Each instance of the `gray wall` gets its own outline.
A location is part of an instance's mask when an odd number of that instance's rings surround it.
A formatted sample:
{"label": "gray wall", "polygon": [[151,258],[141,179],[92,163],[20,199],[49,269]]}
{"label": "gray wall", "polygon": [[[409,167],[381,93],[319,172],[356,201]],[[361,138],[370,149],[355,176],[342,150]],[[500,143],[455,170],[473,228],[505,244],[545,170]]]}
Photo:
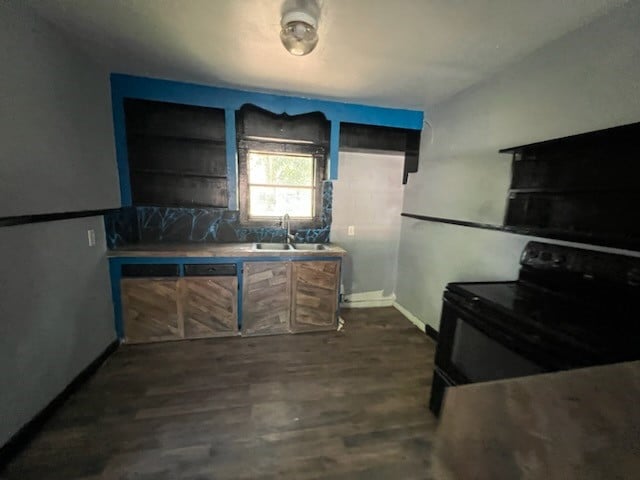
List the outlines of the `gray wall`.
{"label": "gray wall", "polygon": [[[410,175],[405,192],[403,212],[502,225],[510,176],[510,156],[497,154],[499,149],[507,147],[640,121],[640,2],[632,2],[546,46],[486,81],[461,93],[427,112],[432,128],[423,136],[419,172]],[[523,236],[404,219],[402,223],[397,294],[398,303],[421,321],[438,329],[442,292],[447,282],[459,280],[487,280],[516,278],[519,254],[527,239]]]}
{"label": "gray wall", "polygon": [[[395,153],[366,153],[341,151],[339,162],[339,178],[334,183],[331,240],[346,249],[348,253],[343,262],[343,278],[345,299],[352,306],[362,306],[391,305],[395,297],[401,212],[403,191],[402,178],[404,162],[404,155]],[[355,236],[348,236],[348,225],[355,226]]]}
{"label": "gray wall", "polygon": [[77,50],[75,46],[48,24],[34,17],[30,11],[15,2],[1,2],[0,7],[0,46],[0,131],[3,135],[0,150],[0,217],[30,214],[111,208],[119,206],[119,195],[111,115],[109,77],[106,69],[98,68],[92,61]]}
{"label": "gray wall", "polygon": [[[99,355],[115,337],[102,217],[86,218],[0,228],[1,263],[3,267],[0,271],[0,415],[0,445],[43,408],[69,384],[71,380]],[[96,229],[97,246],[89,248],[86,238],[86,228]]]}
{"label": "gray wall", "polygon": [[[17,215],[115,207],[119,204],[109,101],[108,74],[81,54],[48,24],[38,19],[17,3],[0,2],[0,9],[0,125],[0,217]],[[0,228],[0,413],[0,446],[49,402],[115,339],[102,217],[87,218]],[[93,248],[87,245],[88,228],[95,229],[97,243]]]}

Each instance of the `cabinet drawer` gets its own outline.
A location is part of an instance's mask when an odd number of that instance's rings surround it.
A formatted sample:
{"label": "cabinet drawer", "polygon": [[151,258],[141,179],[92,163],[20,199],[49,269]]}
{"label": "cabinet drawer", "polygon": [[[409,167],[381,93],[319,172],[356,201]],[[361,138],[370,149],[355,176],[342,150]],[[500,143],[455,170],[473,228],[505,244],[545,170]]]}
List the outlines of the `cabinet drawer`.
{"label": "cabinet drawer", "polygon": [[237,276],[237,268],[236,264],[186,264],[184,267],[184,276]]}
{"label": "cabinet drawer", "polygon": [[122,266],[122,277],[175,277],[179,276],[179,265],[175,264],[126,264]]}

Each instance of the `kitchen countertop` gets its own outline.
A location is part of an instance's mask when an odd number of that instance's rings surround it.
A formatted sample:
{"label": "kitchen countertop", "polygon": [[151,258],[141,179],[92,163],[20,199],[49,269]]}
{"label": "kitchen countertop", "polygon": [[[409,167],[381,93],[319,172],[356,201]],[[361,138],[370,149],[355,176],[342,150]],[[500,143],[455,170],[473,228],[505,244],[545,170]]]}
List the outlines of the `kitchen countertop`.
{"label": "kitchen countertop", "polygon": [[280,251],[256,250],[252,248],[255,243],[221,243],[217,244],[137,244],[110,250],[108,252],[108,257],[112,258],[131,257],[294,257],[341,257],[347,253],[344,249],[334,244],[324,244],[328,249],[314,251],[292,250]]}
{"label": "kitchen countertop", "polygon": [[511,479],[631,479],[640,476],[640,361],[637,361],[448,388],[434,446],[431,476],[436,479],[490,480]]}

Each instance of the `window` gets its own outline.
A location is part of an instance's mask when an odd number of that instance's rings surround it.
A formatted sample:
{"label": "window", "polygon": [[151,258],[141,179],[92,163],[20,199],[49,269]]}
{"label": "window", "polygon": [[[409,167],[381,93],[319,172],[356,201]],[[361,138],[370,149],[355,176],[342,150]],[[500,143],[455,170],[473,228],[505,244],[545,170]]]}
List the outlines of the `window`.
{"label": "window", "polygon": [[277,143],[269,142],[243,141],[239,147],[239,193],[241,221],[244,223],[263,224],[267,225],[279,220],[285,213],[289,214],[292,220],[299,226],[311,227],[320,223],[321,203],[322,199],[321,190],[325,161],[325,150],[316,146]]}
{"label": "window", "polygon": [[314,165],[314,159],[312,155],[288,155],[250,151],[247,160],[249,200],[249,218],[279,217],[286,213],[295,218],[310,220],[314,215],[315,182]]}
{"label": "window", "polygon": [[283,214],[290,214],[294,228],[314,228],[322,225],[322,183],[324,178],[329,135],[329,124],[324,115],[318,112],[294,116],[275,114],[251,105],[245,105],[236,114],[238,165],[238,194],[241,223],[256,226],[276,226]]}

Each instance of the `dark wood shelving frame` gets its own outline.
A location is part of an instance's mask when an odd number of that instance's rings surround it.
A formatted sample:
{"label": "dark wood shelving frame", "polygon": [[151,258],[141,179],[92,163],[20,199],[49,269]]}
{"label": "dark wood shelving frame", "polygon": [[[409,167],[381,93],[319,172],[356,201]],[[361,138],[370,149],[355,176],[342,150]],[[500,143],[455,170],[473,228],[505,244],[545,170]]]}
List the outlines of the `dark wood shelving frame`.
{"label": "dark wood shelving frame", "polygon": [[220,139],[215,139],[199,137],[182,136],[163,134],[158,134],[139,132],[128,132],[126,137],[133,139],[158,139],[189,143],[198,143],[225,146],[226,148],[226,142],[224,138]]}
{"label": "dark wood shelving frame", "polygon": [[[213,180],[228,182],[226,153],[225,120],[224,111],[220,109],[134,99],[125,99],[125,114],[131,119],[127,133],[127,140],[129,144],[129,173],[134,206],[195,207],[225,208],[228,204],[229,188],[213,188]],[[208,154],[206,164],[215,166],[208,171],[189,169],[180,169],[179,146],[188,144],[220,147],[220,155],[210,155],[211,151],[201,153]],[[174,149],[166,152],[167,158],[176,159],[172,163],[176,168],[163,168],[166,164],[161,165],[157,163],[153,169],[153,153],[145,152],[145,144],[149,150],[164,144],[173,144]],[[201,120],[207,115],[210,110],[212,130],[220,134],[209,137],[203,137]],[[197,191],[190,195],[185,194],[184,183],[185,179],[201,180]],[[193,135],[170,134],[172,121],[180,121],[178,132],[188,133],[189,125],[193,124]],[[145,167],[137,166],[136,155],[141,155],[140,160],[144,159]],[[195,200],[198,196],[202,199],[208,196],[212,200],[206,203]],[[148,188],[154,177],[158,183],[155,188]],[[188,123],[188,112],[193,112],[192,123]],[[143,128],[148,120],[150,126],[147,132]],[[180,197],[180,201],[175,201],[175,197]],[[194,152],[190,152],[193,160]]]}
{"label": "dark wood shelving frame", "polygon": [[158,175],[162,175],[180,177],[189,177],[208,178],[221,179],[225,179],[228,177],[225,175],[216,175],[212,174],[189,171],[185,171],[154,169],[149,169],[133,168],[129,171],[143,174]]}
{"label": "dark wood shelving frame", "polygon": [[631,124],[503,149],[498,152],[512,155],[512,177],[504,220],[504,229],[537,236],[637,250],[640,243],[640,215],[635,207],[636,201],[640,196],[640,183],[634,180],[640,176],[640,163],[632,161],[640,149],[640,122]]}

